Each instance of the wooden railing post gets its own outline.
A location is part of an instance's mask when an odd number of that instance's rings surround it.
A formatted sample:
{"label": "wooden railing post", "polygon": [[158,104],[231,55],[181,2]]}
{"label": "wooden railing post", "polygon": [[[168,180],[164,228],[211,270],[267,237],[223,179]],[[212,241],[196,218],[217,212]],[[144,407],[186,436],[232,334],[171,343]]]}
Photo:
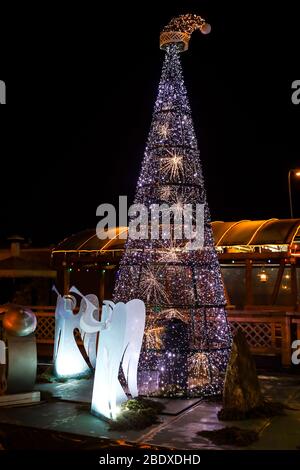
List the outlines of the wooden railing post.
{"label": "wooden railing post", "polygon": [[[291,367],[291,356],[292,352],[291,347],[292,340],[291,329],[292,324],[297,324],[297,338],[300,339],[300,316],[292,312],[266,311],[261,311],[229,310],[228,315],[228,320],[234,328],[241,328],[245,335],[252,353],[262,355],[281,355],[281,362],[283,367]],[[36,335],[38,344],[53,344],[54,340],[55,324],[55,307],[41,307],[31,307],[37,315],[38,324],[37,325]]]}
{"label": "wooden railing post", "polygon": [[246,278],[245,280],[246,294],[245,305],[253,305],[253,292],[252,273],[252,268],[253,264],[251,259],[246,259],[246,261],[245,268],[246,266],[245,273]]}
{"label": "wooden railing post", "polygon": [[289,312],[285,312],[285,316],[282,320],[281,324],[282,330],[282,356],[281,354],[282,361],[282,365],[285,367],[290,367],[291,365],[291,318]]}
{"label": "wooden railing post", "polygon": [[285,261],[283,258],[280,262],[280,267],[279,267],[277,276],[274,288],[271,299],[271,305],[275,305],[279,292],[282,281],[283,276],[285,268]]}
{"label": "wooden railing post", "polygon": [[291,285],[293,304],[294,306],[296,311],[297,311],[299,306],[298,301],[298,296],[297,277],[297,273],[296,266],[295,264],[291,264]]}
{"label": "wooden railing post", "polygon": [[100,280],[99,293],[99,300],[101,304],[105,298],[105,284],[106,280],[105,275],[106,272],[105,269],[102,269],[101,272]]}
{"label": "wooden railing post", "polygon": [[68,268],[65,268],[63,274],[63,283],[64,295],[67,295],[69,293],[70,285],[70,273]]}

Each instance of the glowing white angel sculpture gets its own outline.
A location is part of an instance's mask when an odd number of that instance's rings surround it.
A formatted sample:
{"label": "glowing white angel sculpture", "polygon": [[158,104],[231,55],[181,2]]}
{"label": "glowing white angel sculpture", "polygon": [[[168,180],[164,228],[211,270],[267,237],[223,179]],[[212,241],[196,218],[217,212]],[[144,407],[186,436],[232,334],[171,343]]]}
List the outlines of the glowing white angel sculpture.
{"label": "glowing white angel sculpture", "polygon": [[121,302],[115,305],[112,301],[105,301],[102,310],[101,322],[97,321],[93,314],[95,306],[74,287],[71,287],[70,292],[76,293],[85,299],[87,307],[80,320],[80,328],[87,333],[101,332],[99,336],[98,345],[92,403],[92,412],[96,415],[114,419],[117,415],[120,405],[127,400],[127,396],[122,387],[118,377],[121,364],[127,382],[129,393],[134,397],[138,395],[137,380],[137,370],[139,357],[144,333],[145,319],[145,304],[140,300],[133,300],[125,304]]}
{"label": "glowing white angel sculpture", "polygon": [[[96,367],[97,343],[98,332],[88,332],[80,328],[81,338],[82,338],[85,350],[91,365],[94,369]],[[80,305],[79,314],[80,324],[85,312],[87,308],[87,304],[86,299],[94,305],[94,309],[92,313],[93,318],[97,321],[99,321],[99,304],[98,297],[93,294],[89,294],[82,298]]]}
{"label": "glowing white angel sculpture", "polygon": [[145,325],[145,305],[140,299],[133,299],[126,304],[126,315],[127,319],[126,324],[126,328],[124,344],[124,355],[122,363],[122,368],[128,387],[130,393],[133,398],[138,396],[137,377],[138,363],[143,340]]}
{"label": "glowing white angel sculpture", "polygon": [[76,300],[74,296],[70,295],[61,296],[57,290],[53,288],[58,295],[55,313],[55,330],[54,353],[53,359],[54,367],[54,372],[57,377],[75,377],[85,374],[89,371],[89,367],[82,355],[76,342],[74,335],[75,328],[79,329],[80,319],[80,314],[74,315],[73,311],[76,306]]}

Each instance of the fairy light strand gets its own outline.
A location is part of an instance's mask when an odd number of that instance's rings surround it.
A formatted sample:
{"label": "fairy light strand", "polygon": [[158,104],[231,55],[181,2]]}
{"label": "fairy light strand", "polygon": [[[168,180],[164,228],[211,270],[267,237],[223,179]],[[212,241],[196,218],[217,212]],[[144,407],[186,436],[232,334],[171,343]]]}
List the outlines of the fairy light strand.
{"label": "fairy light strand", "polygon": [[[135,203],[142,203],[149,207],[153,204],[170,204],[201,203],[205,205],[204,224],[204,249],[192,251],[185,250],[186,239],[177,244],[175,240],[138,240],[128,239],[120,265],[114,292],[114,300],[126,302],[134,298],[141,298],[147,306],[146,337],[139,367],[140,392],[147,395],[168,396],[201,396],[221,393],[231,345],[231,337],[226,315],[224,290],[219,263],[214,245],[209,208],[207,204],[198,147],[180,61],[180,47],[176,44],[169,44],[165,49],[165,58],[150,130],[136,192]],[[188,19],[188,32],[193,32],[195,17]],[[167,27],[174,28],[177,20]]]}

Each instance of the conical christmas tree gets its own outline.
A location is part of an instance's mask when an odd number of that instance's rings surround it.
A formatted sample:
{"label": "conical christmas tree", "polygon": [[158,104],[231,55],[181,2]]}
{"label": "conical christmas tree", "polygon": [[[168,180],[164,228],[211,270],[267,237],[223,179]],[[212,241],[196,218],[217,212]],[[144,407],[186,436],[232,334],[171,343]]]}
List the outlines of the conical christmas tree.
{"label": "conical christmas tree", "polygon": [[[150,131],[136,193],[135,204],[143,204],[150,209],[156,205],[167,204],[173,207],[171,222],[170,238],[151,238],[151,227],[148,239],[128,239],[115,286],[114,300],[126,302],[134,298],[143,299],[147,308],[146,332],[142,355],[139,366],[139,385],[141,394],[168,396],[202,396],[221,392],[230,349],[231,338],[226,316],[224,291],[218,259],[214,246],[209,210],[206,199],[198,147],[181,67],[180,54],[186,45],[186,33],[166,29],[164,39],[165,58]],[[188,238],[175,238],[174,222],[177,209],[179,214],[187,203],[194,207],[200,204],[204,209],[204,247],[196,249],[187,249]],[[164,233],[163,216],[163,209],[160,218],[160,233]]]}

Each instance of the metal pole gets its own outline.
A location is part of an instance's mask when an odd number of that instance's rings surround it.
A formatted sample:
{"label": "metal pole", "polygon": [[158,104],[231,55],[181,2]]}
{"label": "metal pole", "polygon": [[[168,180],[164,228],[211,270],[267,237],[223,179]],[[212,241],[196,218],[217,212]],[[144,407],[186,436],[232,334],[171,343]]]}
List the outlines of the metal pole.
{"label": "metal pole", "polygon": [[293,171],[294,170],[289,170],[288,176],[288,180],[289,196],[290,211],[290,215],[293,220],[293,211],[292,200],[291,183],[291,174]]}

